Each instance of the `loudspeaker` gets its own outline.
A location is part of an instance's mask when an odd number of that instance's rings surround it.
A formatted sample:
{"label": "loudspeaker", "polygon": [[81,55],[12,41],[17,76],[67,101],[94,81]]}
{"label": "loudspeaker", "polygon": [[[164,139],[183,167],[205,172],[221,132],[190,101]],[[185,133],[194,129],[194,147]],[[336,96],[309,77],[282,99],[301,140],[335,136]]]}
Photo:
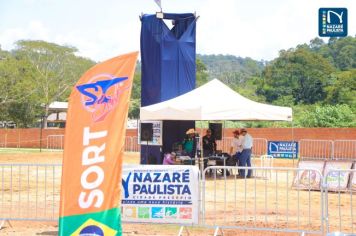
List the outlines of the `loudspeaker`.
{"label": "loudspeaker", "polygon": [[153,139],[153,124],[151,123],[141,123],[141,128],[140,126],[141,134],[141,141],[152,141]]}
{"label": "loudspeaker", "polygon": [[217,140],[222,140],[222,123],[209,123],[209,129],[211,129],[212,133],[212,134],[216,139]]}

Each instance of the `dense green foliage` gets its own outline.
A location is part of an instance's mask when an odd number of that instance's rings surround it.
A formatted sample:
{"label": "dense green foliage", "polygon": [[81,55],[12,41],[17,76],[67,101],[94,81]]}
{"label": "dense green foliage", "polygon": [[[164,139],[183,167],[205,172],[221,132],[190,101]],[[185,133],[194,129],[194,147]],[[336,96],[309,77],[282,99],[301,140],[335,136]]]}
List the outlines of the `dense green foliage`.
{"label": "dense green foliage", "polygon": [[350,37],[340,39],[330,39],[326,45],[321,39],[313,39],[309,45],[299,45],[295,48],[280,51],[279,57],[269,63],[264,70],[262,79],[259,83],[257,92],[265,97],[267,102],[272,102],[284,105],[311,104],[319,103],[326,104],[343,104],[354,105],[355,99],[356,84],[355,80],[356,76],[356,38]]}
{"label": "dense green foliage", "polygon": [[[278,57],[271,61],[257,61],[250,58],[243,58],[230,55],[197,55],[197,87],[216,77],[241,94],[253,100],[278,105],[293,107],[294,119],[294,126],[301,127],[356,127],[356,37],[347,37],[345,38],[332,38],[326,43],[318,38],[311,40],[309,44],[303,44],[287,50],[281,50]],[[67,101],[71,89],[82,73],[95,63],[91,60],[77,56],[77,50],[72,47],[58,45],[42,41],[18,41],[16,49],[9,52],[0,49],[0,121],[15,121],[19,127],[30,127],[38,120],[40,115],[47,114],[49,104],[54,101]],[[129,114],[130,118],[137,118],[139,114],[141,91],[141,76],[140,63],[138,63],[135,74]],[[282,127],[292,125],[284,122],[228,122],[228,126],[237,127],[260,127],[275,126]]]}
{"label": "dense green foliage", "polygon": [[263,96],[269,103],[294,107],[294,115],[296,126],[311,127],[344,127],[348,126],[355,127],[356,115],[356,37],[347,37],[345,38],[332,38],[326,43],[318,38],[311,40],[309,44],[299,45],[295,48],[280,51],[279,57],[268,63],[263,72],[261,79],[255,81],[257,88],[256,92],[259,96]]}
{"label": "dense green foliage", "polygon": [[49,104],[55,101],[67,101],[71,90],[74,84],[87,69],[94,65],[94,61],[74,55],[78,50],[72,47],[58,45],[42,41],[17,41],[17,48],[10,52],[0,50],[0,99],[1,121],[15,121],[19,127],[27,127],[33,125],[42,115],[47,116]]}
{"label": "dense green foliage", "polygon": [[318,106],[314,107],[311,111],[304,112],[299,121],[301,126],[308,127],[348,127],[352,126],[355,127],[356,123],[355,119],[356,113],[353,112],[349,106],[345,105],[336,105],[334,106],[330,105],[323,106]]}
{"label": "dense green foliage", "polygon": [[[294,126],[301,127],[356,127],[356,37],[347,37],[345,38],[332,38],[326,43],[319,38],[312,39],[309,44],[303,44],[287,50],[281,50],[278,57],[269,62],[261,61],[255,61],[249,58],[244,59],[239,57],[218,55],[208,56],[199,56],[205,64],[210,78],[218,78],[241,94],[253,100],[277,105],[293,107]],[[230,127],[279,127],[292,126],[289,122],[227,122]]]}

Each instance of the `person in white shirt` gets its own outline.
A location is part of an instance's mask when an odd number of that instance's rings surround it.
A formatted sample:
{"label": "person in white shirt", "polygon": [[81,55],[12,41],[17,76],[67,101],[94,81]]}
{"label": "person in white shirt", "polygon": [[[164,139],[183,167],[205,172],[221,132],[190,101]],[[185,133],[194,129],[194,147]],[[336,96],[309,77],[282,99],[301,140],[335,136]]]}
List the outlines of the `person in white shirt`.
{"label": "person in white shirt", "polygon": [[239,162],[239,158],[241,154],[242,150],[242,146],[241,141],[239,137],[240,133],[239,130],[236,130],[233,132],[234,138],[232,141],[230,149],[230,155],[234,157],[235,158],[237,163]]}
{"label": "person in white shirt", "polygon": [[[247,130],[245,129],[241,129],[240,133],[240,137],[239,139],[241,143],[242,149],[242,151],[239,160],[239,166],[244,167],[247,165],[249,167],[251,167],[251,156],[253,144],[253,139],[251,135],[247,133]],[[240,177],[245,178],[245,170],[244,169],[240,169],[239,172]],[[249,178],[252,176],[252,170],[248,170],[247,176],[246,177]]]}

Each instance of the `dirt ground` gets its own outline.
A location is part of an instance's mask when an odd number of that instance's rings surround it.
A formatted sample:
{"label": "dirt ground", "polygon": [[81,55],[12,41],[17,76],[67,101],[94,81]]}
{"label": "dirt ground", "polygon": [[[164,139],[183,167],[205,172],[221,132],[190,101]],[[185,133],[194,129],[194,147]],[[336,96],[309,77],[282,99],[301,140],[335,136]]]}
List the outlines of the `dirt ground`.
{"label": "dirt ground", "polygon": [[[280,170],[271,172],[257,171],[253,174],[258,177],[250,179],[237,179],[233,174],[226,179],[219,173],[215,177],[214,173],[208,174],[204,187],[205,207],[206,211],[203,218],[205,220],[204,224],[211,227],[207,228],[188,227],[184,235],[205,235],[214,235],[214,225],[225,225],[246,227],[275,228],[290,228],[296,230],[302,229],[316,232],[321,226],[321,195],[319,191],[305,191],[292,188],[294,173],[288,170]],[[356,205],[351,203],[355,201],[350,193],[335,193],[329,195],[330,226],[330,231],[343,231],[351,232],[356,225],[353,220],[353,213],[356,209],[351,208]],[[4,164],[15,163],[41,163],[62,164],[62,152],[44,152],[28,151],[24,152],[13,150],[0,150],[0,163]],[[12,221],[4,223],[4,227],[0,231],[0,235],[58,235],[58,222],[30,222]],[[123,223],[123,235],[177,235],[179,231],[179,226],[171,225],[137,224],[131,224]],[[224,229],[224,235],[286,235],[286,233],[277,233],[273,232],[233,230]],[[139,164],[139,155],[135,153],[124,153],[124,163]],[[275,159],[273,165],[275,167],[294,167],[297,163],[290,160]],[[59,190],[54,188],[58,183],[44,186],[50,194],[51,188],[58,195]],[[51,177],[52,170],[45,169],[48,178],[54,178],[55,174]],[[41,180],[36,183],[29,182],[29,185],[41,186]],[[57,209],[58,205],[45,205]],[[14,194],[20,201],[23,196]],[[254,165],[259,166],[260,162],[256,160]],[[51,202],[52,198],[48,200],[46,195],[45,201]],[[53,199],[53,202],[58,202],[58,199]],[[300,235],[295,233],[287,235]],[[12,209],[17,210],[21,213],[21,209]],[[1,210],[0,214],[5,214]]]}

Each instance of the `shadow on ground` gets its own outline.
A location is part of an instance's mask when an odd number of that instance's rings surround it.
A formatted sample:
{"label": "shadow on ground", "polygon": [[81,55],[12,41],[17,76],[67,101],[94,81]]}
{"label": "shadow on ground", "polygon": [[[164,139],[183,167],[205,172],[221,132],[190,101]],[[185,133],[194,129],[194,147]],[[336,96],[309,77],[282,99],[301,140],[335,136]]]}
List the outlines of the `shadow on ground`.
{"label": "shadow on ground", "polygon": [[44,236],[49,235],[58,235],[58,231],[45,231],[43,232],[35,234],[38,235],[46,235]]}

